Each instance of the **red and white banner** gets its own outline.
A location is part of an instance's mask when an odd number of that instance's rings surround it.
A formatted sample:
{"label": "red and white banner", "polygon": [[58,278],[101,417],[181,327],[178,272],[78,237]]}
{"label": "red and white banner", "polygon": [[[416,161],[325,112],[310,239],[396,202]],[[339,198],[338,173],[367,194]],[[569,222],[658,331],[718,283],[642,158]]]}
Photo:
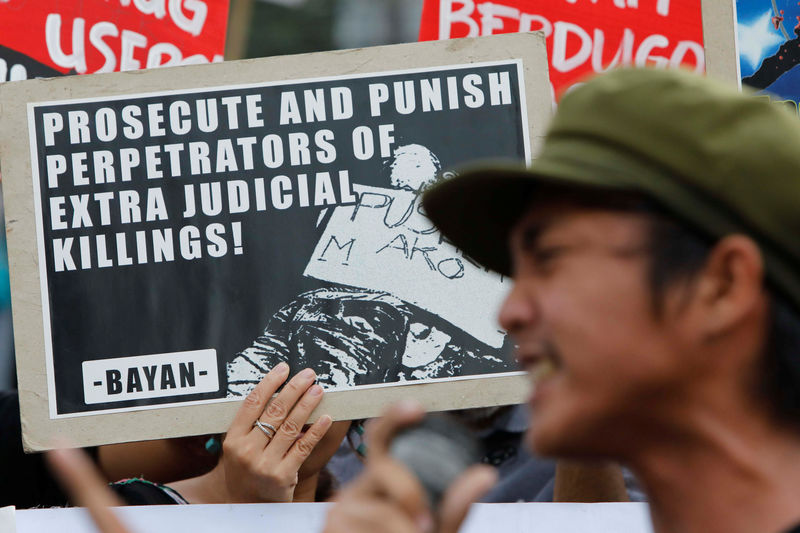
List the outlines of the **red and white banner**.
{"label": "red and white banner", "polygon": [[229,0],[0,0],[0,82],[37,76],[73,73],[84,74],[221,61],[224,50]]}
{"label": "red and white banner", "polygon": [[419,40],[432,40],[541,30],[546,34],[550,66],[550,79],[557,96],[592,72],[602,72],[616,66],[629,64],[673,67],[683,65],[698,71],[704,71],[704,57],[701,0],[425,0]]}

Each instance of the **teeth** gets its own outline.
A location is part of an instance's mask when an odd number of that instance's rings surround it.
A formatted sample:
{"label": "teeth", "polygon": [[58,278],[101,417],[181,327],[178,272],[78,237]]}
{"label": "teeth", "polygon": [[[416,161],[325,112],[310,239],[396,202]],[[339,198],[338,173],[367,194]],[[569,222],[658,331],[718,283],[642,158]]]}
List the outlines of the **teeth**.
{"label": "teeth", "polygon": [[552,360],[549,358],[543,358],[530,369],[530,375],[533,382],[537,382],[555,373],[556,367]]}

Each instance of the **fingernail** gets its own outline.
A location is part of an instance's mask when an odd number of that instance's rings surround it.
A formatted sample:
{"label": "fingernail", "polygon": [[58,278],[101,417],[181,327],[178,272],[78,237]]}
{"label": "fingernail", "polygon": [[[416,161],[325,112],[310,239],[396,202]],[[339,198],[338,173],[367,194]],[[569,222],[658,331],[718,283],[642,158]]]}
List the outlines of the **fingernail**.
{"label": "fingernail", "polygon": [[322,429],[327,430],[332,424],[332,418],[328,415],[324,415],[320,417],[319,422]]}
{"label": "fingernail", "polygon": [[299,377],[304,380],[313,380],[317,377],[316,376],[315,372],[311,369],[310,368],[306,368],[298,374]]}
{"label": "fingernail", "polygon": [[322,395],[323,391],[322,387],[318,385],[313,385],[309,390],[309,394],[314,397]]}
{"label": "fingernail", "polygon": [[274,367],[273,366],[273,371],[277,373],[284,373],[288,371],[289,369],[289,365],[285,362],[280,362],[279,364]]}

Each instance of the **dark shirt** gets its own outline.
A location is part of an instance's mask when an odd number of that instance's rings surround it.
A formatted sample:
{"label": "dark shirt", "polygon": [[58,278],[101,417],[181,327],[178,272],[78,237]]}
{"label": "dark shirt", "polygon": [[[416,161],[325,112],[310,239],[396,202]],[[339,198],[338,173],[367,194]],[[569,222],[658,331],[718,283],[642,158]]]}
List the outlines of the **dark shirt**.
{"label": "dark shirt", "polygon": [[188,502],[178,493],[171,488],[142,479],[138,478],[132,478],[113,483],[108,486],[128,505],[159,505],[188,504]]}

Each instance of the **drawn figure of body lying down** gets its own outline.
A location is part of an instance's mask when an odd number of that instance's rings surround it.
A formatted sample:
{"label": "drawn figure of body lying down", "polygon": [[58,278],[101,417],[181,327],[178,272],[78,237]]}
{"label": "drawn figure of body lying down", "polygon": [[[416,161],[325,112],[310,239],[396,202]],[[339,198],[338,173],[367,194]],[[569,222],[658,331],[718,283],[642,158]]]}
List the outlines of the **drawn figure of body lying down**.
{"label": "drawn figure of body lying down", "polygon": [[[294,371],[307,367],[315,369],[321,385],[327,388],[378,384],[409,380],[442,378],[510,371],[515,368],[507,346],[488,345],[439,316],[381,288],[382,280],[395,279],[405,267],[400,260],[384,268],[373,266],[369,272],[379,272],[369,288],[353,287],[358,281],[367,279],[366,272],[356,271],[356,277],[343,282],[328,271],[319,278],[329,281],[329,286],[301,294],[275,313],[260,336],[228,364],[228,396],[244,395],[258,383],[264,373],[281,361],[287,362]],[[438,158],[424,146],[413,144],[398,147],[385,168],[389,173],[386,191],[394,190],[411,198],[413,207],[420,192],[438,180],[441,168]],[[371,233],[386,231],[388,236],[396,227],[383,228],[383,223],[367,224]],[[417,218],[424,217],[413,209],[401,207],[406,219],[411,212]]]}
{"label": "drawn figure of body lying down", "polygon": [[437,318],[386,293],[341,287],[320,289],[303,294],[275,314],[262,334],[228,365],[228,395],[244,395],[256,385],[266,371],[283,360],[289,363],[293,370],[309,367],[314,369],[323,388],[341,387],[500,372],[513,370],[513,363],[502,358],[490,347],[483,345],[464,333],[444,330],[446,324],[431,325]]}

